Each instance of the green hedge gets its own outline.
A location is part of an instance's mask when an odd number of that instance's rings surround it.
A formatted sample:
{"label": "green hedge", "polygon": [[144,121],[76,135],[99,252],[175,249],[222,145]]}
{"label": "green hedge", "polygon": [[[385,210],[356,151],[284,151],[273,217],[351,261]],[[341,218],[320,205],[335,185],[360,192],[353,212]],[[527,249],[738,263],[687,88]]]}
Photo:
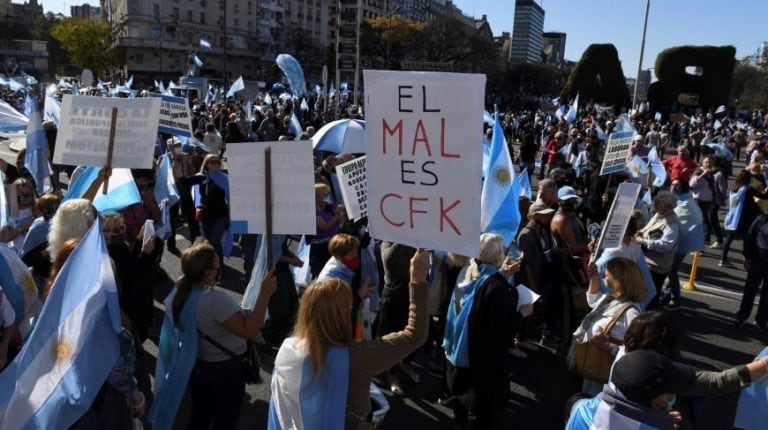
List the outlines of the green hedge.
{"label": "green hedge", "polygon": [[613,44],[592,44],[584,52],[580,60],[571,72],[567,82],[560,94],[560,100],[564,102],[574,99],[578,92],[581,101],[591,101],[613,105],[617,109],[624,107],[629,107],[631,102],[624,75],[618,56],[618,52]]}

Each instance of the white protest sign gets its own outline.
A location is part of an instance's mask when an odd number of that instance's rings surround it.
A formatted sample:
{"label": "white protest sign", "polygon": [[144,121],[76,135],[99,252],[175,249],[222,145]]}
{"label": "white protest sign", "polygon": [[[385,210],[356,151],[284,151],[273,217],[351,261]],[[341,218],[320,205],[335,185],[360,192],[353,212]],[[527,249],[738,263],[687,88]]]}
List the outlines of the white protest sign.
{"label": "white protest sign", "polygon": [[345,207],[348,218],[357,221],[366,216],[368,211],[367,192],[366,157],[364,156],[336,166],[336,173],[338,178]]}
{"label": "white protest sign", "polygon": [[474,74],[376,71],[367,69],[364,73],[366,93],[367,170],[370,231],[374,238],[423,248],[436,249],[476,257],[479,251],[480,221],[480,200],[482,185],[482,152],[480,146],[468,144],[477,141],[482,134],[485,76]]}
{"label": "white protest sign", "polygon": [[610,174],[624,170],[627,159],[631,152],[633,133],[630,131],[626,132],[611,133],[606,146],[601,169],[600,175]]}
{"label": "white protest sign", "polygon": [[641,185],[636,183],[631,183],[623,182],[619,186],[611,207],[605,224],[602,230],[597,249],[616,248],[620,246],[627,228],[629,220],[634,210],[637,198],[641,189]]}
{"label": "white protest sign", "polygon": [[188,137],[192,136],[191,113],[186,98],[152,93],[149,96],[159,98],[162,100],[159,119],[158,130],[159,132],[177,136],[183,136]]}
{"label": "white protest sign", "polygon": [[61,115],[54,156],[53,163],[67,165],[102,166],[106,165],[110,133],[112,108],[117,107],[117,115],[112,164],[112,168],[139,168],[148,169],[153,167],[153,158],[161,99],[147,98],[136,98],[130,99],[63,95]]}
{"label": "white protest sign", "polygon": [[312,146],[305,141],[285,141],[283,142],[258,142],[228,143],[227,154],[229,170],[231,232],[236,233],[266,233],[264,152],[267,147],[271,148],[273,234],[316,234],[316,214],[314,188],[314,173],[312,153]]}

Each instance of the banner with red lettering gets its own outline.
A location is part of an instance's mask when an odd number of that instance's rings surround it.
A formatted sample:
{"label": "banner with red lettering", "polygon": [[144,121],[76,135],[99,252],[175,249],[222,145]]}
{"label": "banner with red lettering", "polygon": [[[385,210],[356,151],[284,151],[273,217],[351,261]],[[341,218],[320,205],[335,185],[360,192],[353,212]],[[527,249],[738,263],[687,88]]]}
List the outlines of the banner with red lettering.
{"label": "banner with red lettering", "polygon": [[447,251],[473,257],[478,255],[480,228],[480,201],[482,185],[482,136],[485,75],[429,72],[400,72],[365,70],[364,74],[366,94],[366,116],[369,222],[372,236],[378,239],[419,247]]}

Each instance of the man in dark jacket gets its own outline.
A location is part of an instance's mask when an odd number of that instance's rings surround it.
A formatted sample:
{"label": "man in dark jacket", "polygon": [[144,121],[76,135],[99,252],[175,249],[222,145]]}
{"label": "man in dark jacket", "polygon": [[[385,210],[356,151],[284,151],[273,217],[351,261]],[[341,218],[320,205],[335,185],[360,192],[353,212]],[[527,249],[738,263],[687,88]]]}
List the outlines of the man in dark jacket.
{"label": "man in dark jacket", "polygon": [[755,320],[755,327],[764,332],[768,332],[768,214],[762,214],[753,222],[744,238],[744,247],[743,254],[745,258],[745,267],[748,271],[741,303],[739,310],[736,315],[735,326],[742,326],[751,314],[756,293],[762,284],[761,295]]}

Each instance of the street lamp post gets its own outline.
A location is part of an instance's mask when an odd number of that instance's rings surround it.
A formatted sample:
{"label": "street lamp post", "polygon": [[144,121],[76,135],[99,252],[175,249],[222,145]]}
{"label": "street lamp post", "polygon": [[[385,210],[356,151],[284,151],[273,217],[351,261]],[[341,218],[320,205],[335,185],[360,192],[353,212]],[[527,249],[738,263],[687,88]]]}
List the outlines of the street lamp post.
{"label": "street lamp post", "polygon": [[228,47],[227,24],[227,17],[228,13],[227,8],[227,0],[219,0],[219,2],[223,8],[223,20],[222,24],[223,40],[223,83],[226,89],[228,82]]}
{"label": "street lamp post", "polygon": [[637,100],[638,90],[640,78],[640,74],[642,70],[642,66],[645,44],[646,38],[646,34],[649,12],[650,4],[650,0],[646,0],[646,5],[644,23],[643,31],[642,35],[640,56],[639,60],[637,73],[636,78],[632,103],[632,107],[637,110]]}

